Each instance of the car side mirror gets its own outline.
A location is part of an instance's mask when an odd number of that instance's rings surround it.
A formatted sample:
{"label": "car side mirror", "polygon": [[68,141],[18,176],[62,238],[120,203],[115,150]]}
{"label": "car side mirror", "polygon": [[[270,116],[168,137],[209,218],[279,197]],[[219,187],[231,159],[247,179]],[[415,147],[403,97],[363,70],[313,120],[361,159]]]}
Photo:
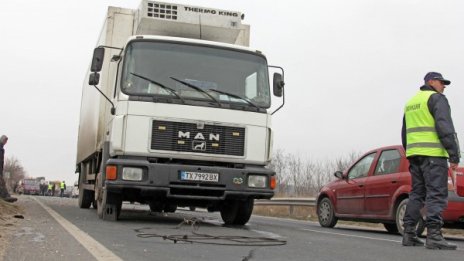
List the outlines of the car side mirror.
{"label": "car side mirror", "polygon": [[336,171],[334,174],[334,176],[340,179],[345,179],[344,175],[343,177],[343,172],[341,171]]}
{"label": "car side mirror", "polygon": [[105,49],[102,47],[98,47],[94,49],[94,51],[91,66],[91,72],[100,72],[102,68],[104,57]]}
{"label": "car side mirror", "polygon": [[100,77],[100,74],[98,72],[94,72],[90,74],[89,79],[89,85],[94,85],[92,86],[98,85]]}
{"label": "car side mirror", "polygon": [[282,97],[283,89],[285,84],[282,78],[282,75],[278,73],[274,73],[273,78],[273,91],[274,95],[278,97]]}

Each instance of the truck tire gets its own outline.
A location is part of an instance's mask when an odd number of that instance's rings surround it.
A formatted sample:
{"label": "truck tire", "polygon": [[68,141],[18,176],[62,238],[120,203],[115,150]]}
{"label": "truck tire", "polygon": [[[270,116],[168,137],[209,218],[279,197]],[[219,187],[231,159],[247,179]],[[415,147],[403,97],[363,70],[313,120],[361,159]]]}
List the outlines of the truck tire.
{"label": "truck tire", "polygon": [[99,198],[97,201],[97,213],[99,218],[104,220],[111,221],[117,221],[119,218],[121,210],[122,205],[122,201],[120,195],[113,193],[107,191],[104,187],[101,192],[102,196],[101,197],[101,201]]}
{"label": "truck tire", "polygon": [[82,178],[80,173],[79,178],[79,189],[78,202],[78,206],[81,208],[89,208],[94,200],[94,195],[93,191],[88,190],[84,189],[83,185],[85,181],[83,175]]}
{"label": "truck tire", "polygon": [[166,213],[174,213],[177,209],[177,205],[167,204],[166,206],[165,204],[164,211]]}
{"label": "truck tire", "polygon": [[90,208],[91,205],[93,201],[93,191],[91,191],[79,188],[78,204],[80,208]]}
{"label": "truck tire", "polygon": [[325,197],[320,202],[317,207],[317,211],[318,219],[319,222],[322,227],[326,227],[333,228],[336,224],[338,220],[338,219],[335,215],[334,208],[332,203],[329,198]]}
{"label": "truck tire", "polygon": [[221,217],[226,225],[242,225],[246,224],[249,220],[251,216],[253,209],[254,203],[254,199],[247,199],[246,201],[234,200],[227,200],[221,205],[220,210]]}
{"label": "truck tire", "polygon": [[[396,209],[395,216],[396,224],[398,231],[402,236],[403,234],[404,229],[403,226],[404,224],[403,219],[406,211],[406,207],[408,202],[407,198],[401,201],[398,205]],[[424,219],[420,218],[416,227],[416,232],[417,236],[421,236],[423,233],[425,229],[425,224]]]}
{"label": "truck tire", "polygon": [[151,212],[155,212],[159,213],[163,211],[163,205],[158,201],[150,201],[149,204],[150,210]]}
{"label": "truck tire", "polygon": [[233,225],[234,223],[234,221],[237,215],[238,210],[238,206],[237,201],[233,200],[227,200],[221,205],[220,210],[221,217],[226,225]]}
{"label": "truck tire", "polygon": [[236,216],[234,220],[234,225],[245,225],[249,220],[252,214],[254,205],[254,199],[248,199],[245,201],[241,201],[237,202],[239,203]]}

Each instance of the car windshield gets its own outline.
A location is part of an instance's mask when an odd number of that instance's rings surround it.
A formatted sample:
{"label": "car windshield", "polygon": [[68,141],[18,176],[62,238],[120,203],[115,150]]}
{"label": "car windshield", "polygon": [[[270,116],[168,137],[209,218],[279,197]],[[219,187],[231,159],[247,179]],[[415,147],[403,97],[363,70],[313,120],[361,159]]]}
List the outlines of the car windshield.
{"label": "car windshield", "polygon": [[125,94],[132,96],[149,96],[158,97],[160,101],[168,99],[177,99],[185,103],[192,101],[206,101],[217,106],[224,104],[236,104],[249,107],[257,107],[265,109],[270,107],[270,95],[267,64],[264,57],[255,53],[197,45],[189,45],[169,42],[141,41],[136,41],[129,44],[126,49],[124,65],[122,74],[121,89]]}

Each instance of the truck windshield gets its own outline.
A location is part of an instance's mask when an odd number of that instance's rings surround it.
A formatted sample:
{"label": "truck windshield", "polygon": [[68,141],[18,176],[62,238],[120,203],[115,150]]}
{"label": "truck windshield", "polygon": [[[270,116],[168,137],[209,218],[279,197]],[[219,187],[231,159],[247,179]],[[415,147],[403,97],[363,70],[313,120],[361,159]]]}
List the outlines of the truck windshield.
{"label": "truck windshield", "polygon": [[228,104],[238,104],[242,106],[257,107],[265,109],[270,107],[270,96],[267,63],[263,56],[249,52],[244,52],[206,46],[150,41],[136,41],[129,44],[126,49],[124,66],[122,76],[121,89],[125,94],[135,96],[147,96],[162,97],[161,102],[167,98],[180,99],[183,103],[187,101],[204,101],[215,105]]}

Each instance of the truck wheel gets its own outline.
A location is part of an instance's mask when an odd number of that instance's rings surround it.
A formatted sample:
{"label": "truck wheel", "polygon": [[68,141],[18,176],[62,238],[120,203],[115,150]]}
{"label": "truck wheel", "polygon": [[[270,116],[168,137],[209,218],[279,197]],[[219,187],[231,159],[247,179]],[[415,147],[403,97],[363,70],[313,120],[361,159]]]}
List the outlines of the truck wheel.
{"label": "truck wheel", "polygon": [[166,213],[174,213],[177,209],[177,205],[167,204],[166,206],[165,204],[164,211]]}
{"label": "truck wheel", "polygon": [[238,201],[238,205],[237,212],[236,216],[234,220],[234,225],[245,225],[249,220],[252,214],[254,205],[254,199],[248,199],[245,201]]}
{"label": "truck wheel", "polygon": [[246,224],[249,220],[251,216],[253,209],[254,203],[254,199],[247,199],[246,201],[234,200],[228,200],[223,203],[220,208],[220,213],[223,220],[226,225],[242,225]]}
{"label": "truck wheel", "polygon": [[234,223],[234,221],[237,215],[238,209],[238,205],[237,201],[233,200],[226,200],[220,207],[220,211],[221,217],[226,225],[233,225]]}
{"label": "truck wheel", "polygon": [[333,228],[336,224],[338,220],[338,219],[335,215],[334,208],[332,203],[329,198],[325,197],[321,201],[318,206],[317,210],[318,218],[319,222],[322,227],[326,227]]}
{"label": "truck wheel", "polygon": [[84,183],[80,183],[79,189],[78,202],[78,206],[81,208],[89,208],[94,200],[94,195],[93,191],[88,190],[84,189],[82,185]]}
{"label": "truck wheel", "polygon": [[153,212],[162,212],[163,208],[163,205],[161,204],[157,201],[150,201],[149,203],[150,211]]}
{"label": "truck wheel", "polygon": [[[399,204],[396,210],[395,218],[396,220],[396,224],[398,231],[402,236],[403,234],[404,228],[404,224],[403,219],[406,211],[406,207],[408,202],[408,199],[403,199]],[[416,233],[419,237],[420,236],[422,235],[425,229],[425,223],[423,219],[424,218],[420,218],[416,227]]]}
{"label": "truck wheel", "polygon": [[97,213],[99,218],[104,220],[111,221],[117,221],[121,212],[122,202],[119,195],[114,193],[108,192],[104,187],[101,192],[101,200],[97,198]]}

